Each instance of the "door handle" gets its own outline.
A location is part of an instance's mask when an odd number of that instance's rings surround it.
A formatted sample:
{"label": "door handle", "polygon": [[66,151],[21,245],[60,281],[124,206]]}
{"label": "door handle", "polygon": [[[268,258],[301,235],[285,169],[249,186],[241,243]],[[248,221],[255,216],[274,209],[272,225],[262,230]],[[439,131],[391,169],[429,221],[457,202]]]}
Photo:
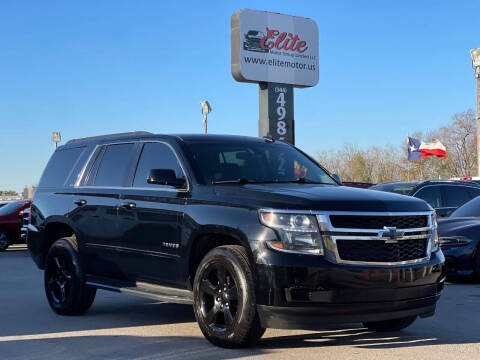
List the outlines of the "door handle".
{"label": "door handle", "polygon": [[78,199],[80,200],[75,200],[74,203],[75,204],[78,206],[84,206],[87,202],[87,201],[83,199]]}
{"label": "door handle", "polygon": [[128,209],[130,210],[135,208],[136,207],[136,203],[132,202],[125,202],[127,203],[122,203],[120,206],[121,208]]}

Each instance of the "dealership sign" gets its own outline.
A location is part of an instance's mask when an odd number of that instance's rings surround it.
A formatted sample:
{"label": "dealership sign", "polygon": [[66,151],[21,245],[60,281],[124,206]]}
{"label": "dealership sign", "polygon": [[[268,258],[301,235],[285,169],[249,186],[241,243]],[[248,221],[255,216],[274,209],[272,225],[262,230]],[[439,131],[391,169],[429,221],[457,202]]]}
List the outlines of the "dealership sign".
{"label": "dealership sign", "polygon": [[231,69],[233,77],[238,81],[245,82],[267,82],[289,84],[298,87],[308,87],[317,85],[319,75],[318,66],[318,29],[316,23],[311,19],[262,11],[257,11],[245,9],[237,12],[231,16]]}

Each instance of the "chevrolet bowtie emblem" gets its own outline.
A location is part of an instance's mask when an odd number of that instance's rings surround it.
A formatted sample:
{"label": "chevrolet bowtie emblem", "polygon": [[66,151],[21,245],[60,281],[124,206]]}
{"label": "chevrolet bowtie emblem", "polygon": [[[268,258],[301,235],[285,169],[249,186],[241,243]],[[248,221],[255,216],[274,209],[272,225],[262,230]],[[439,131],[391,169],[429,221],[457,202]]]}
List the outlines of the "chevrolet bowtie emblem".
{"label": "chevrolet bowtie emblem", "polygon": [[379,237],[385,239],[386,237],[385,243],[396,243],[398,242],[398,238],[400,238],[404,236],[404,232],[402,231],[398,231],[396,227],[390,227],[384,226],[384,230],[380,231],[379,233]]}

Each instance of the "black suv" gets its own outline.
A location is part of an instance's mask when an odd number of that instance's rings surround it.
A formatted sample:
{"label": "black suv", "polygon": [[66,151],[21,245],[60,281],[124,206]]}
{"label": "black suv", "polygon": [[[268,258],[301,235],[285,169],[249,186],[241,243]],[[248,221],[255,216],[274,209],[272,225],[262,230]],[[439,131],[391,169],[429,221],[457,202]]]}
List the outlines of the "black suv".
{"label": "black suv", "polygon": [[438,216],[445,217],[464,204],[474,198],[480,195],[480,185],[474,182],[468,181],[436,180],[429,180],[427,181],[393,182],[382,183],[373,186],[369,189],[398,193],[399,194],[413,196],[424,200],[434,208]]}
{"label": "black suv", "polygon": [[172,302],[192,304],[199,325],[206,338],[216,345],[231,347],[247,346],[256,343],[267,327],[313,329],[332,322],[348,323],[361,322],[372,331],[399,330],[409,325],[418,317],[432,316],[444,283],[444,257],[438,245],[435,215],[428,203],[418,199],[389,193],[340,186],[334,178],[311,158],[293,146],[270,139],[212,135],[156,135],[140,132],[73,140],[58,148],[48,163],[35,193],[28,233],[28,247],[35,262],[44,273],[46,295],[53,310],[62,315],[82,314],[92,305],[97,288]]}

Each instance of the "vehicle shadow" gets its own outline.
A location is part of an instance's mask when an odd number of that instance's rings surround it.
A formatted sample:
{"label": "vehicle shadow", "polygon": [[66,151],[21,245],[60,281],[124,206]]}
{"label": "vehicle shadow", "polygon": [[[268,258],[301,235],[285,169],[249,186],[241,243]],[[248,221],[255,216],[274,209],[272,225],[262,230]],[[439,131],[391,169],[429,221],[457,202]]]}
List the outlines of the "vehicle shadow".
{"label": "vehicle shadow", "polygon": [[480,280],[479,280],[472,275],[470,276],[449,276],[447,277],[448,285],[473,284],[480,284]]}
{"label": "vehicle shadow", "polygon": [[[184,360],[193,359],[225,359],[252,358],[263,355],[277,353],[284,349],[291,350],[309,349],[346,346],[361,349],[390,349],[431,345],[477,343],[480,339],[452,341],[445,337],[435,337],[423,336],[406,331],[399,333],[372,333],[363,328],[349,328],[347,329],[333,329],[312,333],[284,336],[269,337],[268,332],[256,347],[248,349],[225,349],[216,347],[207,342],[201,335],[172,336],[167,334],[159,336],[147,333],[131,335],[122,334],[116,335],[87,335],[83,334],[68,336],[49,337],[47,334],[29,339],[22,338],[4,341],[0,337],[0,346],[2,350],[2,359],[42,359],[63,358],[83,360],[84,359],[180,359]],[[290,358],[295,358],[297,352],[289,352]],[[282,359],[287,354],[282,353]]]}

